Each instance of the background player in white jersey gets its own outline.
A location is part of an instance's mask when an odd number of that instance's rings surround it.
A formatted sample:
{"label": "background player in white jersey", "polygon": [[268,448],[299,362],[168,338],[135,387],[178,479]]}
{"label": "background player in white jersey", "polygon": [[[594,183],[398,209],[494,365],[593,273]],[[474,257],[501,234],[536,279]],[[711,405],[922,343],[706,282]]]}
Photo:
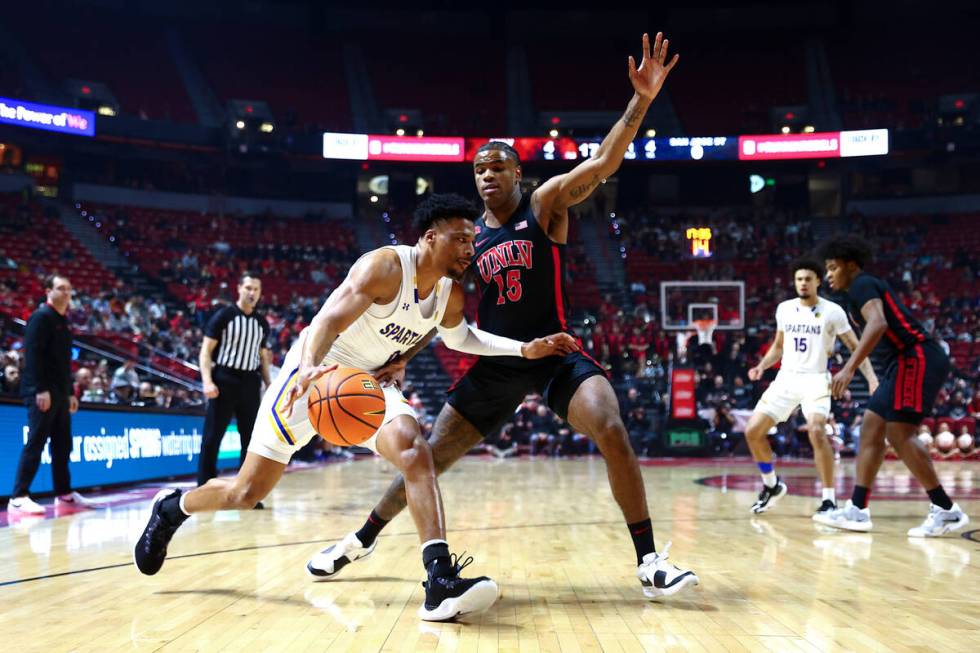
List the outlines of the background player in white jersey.
{"label": "background player in white jersey", "polygon": [[[293,453],[317,435],[307,416],[305,400],[313,381],[340,364],[374,372],[436,327],[449,347],[472,354],[522,356],[533,359],[566,354],[578,348],[571,336],[563,333],[525,343],[482,332],[469,326],[463,318],[464,292],[453,280],[461,278],[473,258],[474,221],[479,213],[470,202],[457,195],[434,195],[421,204],[414,215],[420,237],[416,246],[383,247],[361,256],[287,354],[282,370],[266,392],[259,411],[258,424],[244,462],[236,478],[213,480],[183,495],[176,489],[161,491],[155,499],[149,521],[134,551],[134,560],[141,573],[153,575],[162,567],[170,539],[190,514],[227,509],[250,509],[270,492],[281,477]],[[408,489],[409,506],[421,540],[423,564],[427,572],[426,599],[418,614],[425,620],[446,620],[463,613],[483,611],[497,599],[497,585],[487,577],[460,579],[461,565],[451,559],[447,543],[442,502],[429,444],[422,436],[416,416],[395,386],[385,388],[386,414],[380,429],[366,444],[390,462],[404,475]],[[370,549],[359,549],[357,555],[370,554]]]}
{"label": "background player in white jersey", "polygon": [[[833,350],[835,338],[839,338],[852,351],[857,347],[858,341],[841,306],[818,295],[817,291],[823,276],[823,266],[814,259],[798,259],[791,264],[797,298],[780,303],[776,312],[777,331],[773,344],[758,365],[748,371],[749,379],[758,382],[765,370],[780,360],[781,366],[776,378],[760,399],[746,428],[746,440],[763,479],[764,486],[751,510],[755,513],[765,512],[787,494],[787,486],[776,474],[773,464],[773,452],[768,440],[768,433],[776,424],[785,421],[799,405],[807,421],[807,430],[814,454],[814,460],[823,487],[821,504],[816,515],[836,508],[833,480],[834,470],[834,454],[826,433],[826,423],[831,410],[830,376],[827,359]],[[865,359],[860,368],[873,393],[878,384],[871,362]]]}

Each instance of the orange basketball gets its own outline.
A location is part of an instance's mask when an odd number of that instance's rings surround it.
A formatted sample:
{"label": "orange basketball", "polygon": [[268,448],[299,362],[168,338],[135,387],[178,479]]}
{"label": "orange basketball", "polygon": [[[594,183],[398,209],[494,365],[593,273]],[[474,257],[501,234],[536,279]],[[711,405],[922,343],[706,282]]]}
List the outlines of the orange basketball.
{"label": "orange basketball", "polygon": [[320,436],[335,445],[348,446],[359,444],[370,438],[380,427],[384,419],[386,405],[382,388],[373,376],[359,369],[344,367],[339,367],[314,381],[308,397],[308,415],[310,421]]}

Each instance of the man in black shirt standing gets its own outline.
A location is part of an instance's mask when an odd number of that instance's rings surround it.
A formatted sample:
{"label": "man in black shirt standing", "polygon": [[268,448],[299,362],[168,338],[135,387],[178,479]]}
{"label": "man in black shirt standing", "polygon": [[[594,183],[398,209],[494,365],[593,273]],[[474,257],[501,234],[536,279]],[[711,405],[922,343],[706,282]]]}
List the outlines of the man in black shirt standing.
{"label": "man in black shirt standing", "polygon": [[80,494],[71,490],[69,460],[72,449],[71,422],[70,414],[78,410],[78,401],[74,395],[71,374],[71,349],[72,337],[66,314],[71,302],[72,286],[66,277],[55,274],[45,278],[46,301],[32,314],[27,323],[24,336],[25,366],[21,387],[21,395],[27,405],[29,430],[28,438],[20,457],[8,511],[31,514],[44,514],[44,507],[30,499],[29,490],[39,467],[46,442],[50,438],[50,448],[53,488],[56,495],[55,505],[86,506],[87,502]]}
{"label": "man in black shirt standing", "polygon": [[220,444],[232,417],[236,417],[241,441],[241,456],[240,461],[244,462],[261,399],[261,383],[270,384],[267,341],[270,329],[265,317],[255,311],[261,295],[261,280],[255,275],[245,271],[239,279],[237,302],[220,309],[208,320],[199,359],[204,392],[208,400],[197,478],[198,486],[217,476],[217,461]]}
{"label": "man in black shirt standing", "polygon": [[924,417],[931,414],[935,399],[949,373],[951,362],[937,341],[926,334],[925,330],[884,280],[864,272],[864,267],[871,259],[871,247],[860,238],[840,235],[820,247],[831,289],[845,294],[844,306],[852,320],[862,331],[861,339],[846,364],[832,379],[831,390],[835,400],[842,397],[859,365],[878,347],[885,358],[885,372],[864,413],[856,469],[856,481],[851,500],[842,508],[813,517],[820,523],[847,530],[868,531],[872,528],[868,503],[870,488],[884,458],[886,438],[907,467],[926,490],[932,505],[923,524],[908,531],[909,537],[935,537],[964,527],[970,519],[949,497],[940,483],[929,453],[915,435]]}

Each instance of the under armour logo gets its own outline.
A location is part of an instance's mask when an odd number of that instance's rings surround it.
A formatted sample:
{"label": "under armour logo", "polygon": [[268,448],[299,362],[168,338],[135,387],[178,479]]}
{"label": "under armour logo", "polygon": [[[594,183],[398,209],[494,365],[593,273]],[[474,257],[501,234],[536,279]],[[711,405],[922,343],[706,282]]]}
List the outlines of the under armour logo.
{"label": "under armour logo", "polygon": [[406,310],[406,311],[410,309],[410,304],[408,303],[403,303],[402,308],[402,310]]}

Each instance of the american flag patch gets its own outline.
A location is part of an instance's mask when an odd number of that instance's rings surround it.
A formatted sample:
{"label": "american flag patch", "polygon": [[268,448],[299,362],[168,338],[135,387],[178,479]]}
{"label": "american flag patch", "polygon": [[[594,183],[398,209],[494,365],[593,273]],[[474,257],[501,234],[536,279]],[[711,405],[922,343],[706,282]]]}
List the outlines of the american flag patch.
{"label": "american flag patch", "polygon": [[524,220],[516,224],[515,229],[516,230],[522,230],[526,228],[527,228],[528,224],[527,220]]}

